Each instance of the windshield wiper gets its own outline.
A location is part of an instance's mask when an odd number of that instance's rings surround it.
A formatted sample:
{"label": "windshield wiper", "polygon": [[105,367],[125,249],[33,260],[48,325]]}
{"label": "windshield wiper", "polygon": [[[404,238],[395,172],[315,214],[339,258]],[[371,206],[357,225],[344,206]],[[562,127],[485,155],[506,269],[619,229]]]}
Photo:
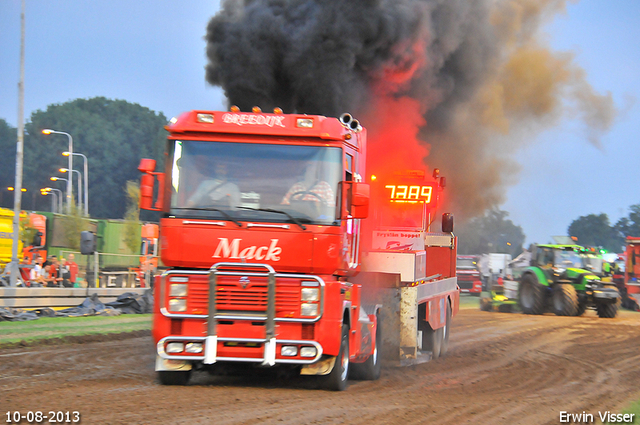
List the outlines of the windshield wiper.
{"label": "windshield wiper", "polygon": [[252,210],[255,211],[269,212],[282,214],[286,215],[289,219],[299,226],[302,230],[306,230],[306,226],[296,218],[290,214],[285,211],[273,209],[265,208],[257,208],[245,207],[239,206],[238,209]]}
{"label": "windshield wiper", "polygon": [[190,208],[177,208],[173,207],[172,209],[177,210],[185,210],[206,211],[212,211],[219,212],[229,221],[231,221],[240,227],[242,227],[241,223],[235,219],[229,214],[223,210],[216,208],[198,208],[194,207]]}

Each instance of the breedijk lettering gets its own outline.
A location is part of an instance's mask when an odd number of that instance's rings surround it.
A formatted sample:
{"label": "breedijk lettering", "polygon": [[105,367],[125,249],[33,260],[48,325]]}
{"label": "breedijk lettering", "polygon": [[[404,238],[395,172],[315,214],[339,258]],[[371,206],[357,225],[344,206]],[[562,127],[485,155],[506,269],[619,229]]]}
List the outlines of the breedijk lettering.
{"label": "breedijk lettering", "polygon": [[256,115],[252,114],[241,114],[225,113],[222,117],[222,121],[227,124],[235,124],[240,126],[245,125],[264,125],[270,127],[276,126],[285,127],[283,123],[285,116]]}
{"label": "breedijk lettering", "polygon": [[240,250],[240,244],[243,239],[234,239],[230,243],[228,238],[219,238],[219,243],[212,257],[215,258],[223,258],[238,259],[243,258],[249,260],[253,259],[257,260],[274,261],[279,261],[282,248],[277,246],[279,239],[271,239],[271,242],[269,246],[263,246],[259,247],[256,245],[246,247]]}

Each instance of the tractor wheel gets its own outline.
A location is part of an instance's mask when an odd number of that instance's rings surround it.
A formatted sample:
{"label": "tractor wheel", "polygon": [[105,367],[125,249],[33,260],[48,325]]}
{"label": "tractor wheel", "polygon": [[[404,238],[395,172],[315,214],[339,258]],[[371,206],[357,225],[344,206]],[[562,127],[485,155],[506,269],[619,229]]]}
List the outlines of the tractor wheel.
{"label": "tractor wheel", "polygon": [[579,310],[579,306],[578,295],[574,286],[570,284],[556,284],[553,289],[552,308],[554,313],[559,316],[576,316]]}
{"label": "tractor wheel", "polygon": [[527,273],[523,276],[518,293],[519,299],[519,305],[524,314],[543,314],[546,308],[545,301],[545,287],[537,282],[537,278],[532,274]]}
{"label": "tractor wheel", "polygon": [[480,310],[483,311],[491,311],[492,309],[492,301],[490,297],[482,297],[480,300]]}
{"label": "tractor wheel", "polygon": [[349,359],[349,327],[343,324],[342,331],[341,344],[339,352],[336,358],[334,366],[331,372],[327,375],[321,377],[323,386],[325,389],[333,391],[341,391],[346,390],[350,364]]}
{"label": "tractor wheel", "polygon": [[159,380],[162,385],[177,385],[182,386],[187,385],[191,375],[191,370],[187,371],[159,371],[158,376]]}
{"label": "tractor wheel", "polygon": [[577,311],[576,316],[582,316],[585,312],[587,308],[587,303],[585,302],[579,302]]}
{"label": "tractor wheel", "polygon": [[443,326],[442,337],[443,337],[440,349],[440,357],[445,356],[448,350],[449,338],[451,322],[452,313],[451,312],[451,308],[447,300],[446,315],[446,320],[444,328]]}
{"label": "tractor wheel", "polygon": [[[596,304],[596,309],[597,315],[601,318],[615,318],[618,310],[621,304],[621,300],[622,299],[618,298],[615,303],[610,304],[606,304],[600,303]],[[605,285],[605,288],[610,288],[617,289],[617,287],[613,285]]]}
{"label": "tractor wheel", "polygon": [[365,380],[375,380],[379,379],[381,371],[381,366],[380,349],[382,346],[382,331],[380,315],[376,315],[377,321],[374,351],[372,355],[363,363],[358,364],[354,363],[351,365],[352,369],[351,371],[355,378]]}
{"label": "tractor wheel", "polygon": [[600,303],[596,305],[596,309],[597,315],[601,318],[615,318],[617,314],[618,308],[618,303],[606,304]]}

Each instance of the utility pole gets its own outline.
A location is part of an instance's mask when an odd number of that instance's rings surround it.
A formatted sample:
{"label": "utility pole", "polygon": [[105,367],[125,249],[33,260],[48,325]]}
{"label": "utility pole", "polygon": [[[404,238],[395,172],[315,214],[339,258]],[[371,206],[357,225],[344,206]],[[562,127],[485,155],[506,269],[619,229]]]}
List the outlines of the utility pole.
{"label": "utility pole", "polygon": [[16,167],[14,199],[13,235],[12,256],[10,282],[10,286],[16,287],[19,271],[18,248],[19,235],[20,231],[19,223],[21,207],[22,189],[23,160],[24,138],[24,66],[25,44],[25,0],[22,0],[21,23],[20,71],[18,87],[18,129],[16,159]]}

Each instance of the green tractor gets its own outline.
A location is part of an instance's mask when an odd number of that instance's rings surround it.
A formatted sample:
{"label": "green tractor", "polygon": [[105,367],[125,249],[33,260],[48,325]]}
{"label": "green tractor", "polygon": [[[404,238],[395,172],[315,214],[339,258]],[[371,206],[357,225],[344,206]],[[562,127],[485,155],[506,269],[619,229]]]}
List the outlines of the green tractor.
{"label": "green tractor", "polygon": [[481,301],[481,309],[487,310],[492,309],[493,305],[502,306],[516,304],[526,314],[542,314],[549,310],[560,316],[581,316],[587,308],[594,308],[600,318],[612,318],[616,316],[620,302],[620,295],[615,285],[607,278],[603,278],[602,267],[603,261],[599,253],[578,245],[549,245],[532,245],[529,265],[513,269],[515,280],[506,280],[502,289],[493,285],[487,296],[483,296],[484,305]]}

